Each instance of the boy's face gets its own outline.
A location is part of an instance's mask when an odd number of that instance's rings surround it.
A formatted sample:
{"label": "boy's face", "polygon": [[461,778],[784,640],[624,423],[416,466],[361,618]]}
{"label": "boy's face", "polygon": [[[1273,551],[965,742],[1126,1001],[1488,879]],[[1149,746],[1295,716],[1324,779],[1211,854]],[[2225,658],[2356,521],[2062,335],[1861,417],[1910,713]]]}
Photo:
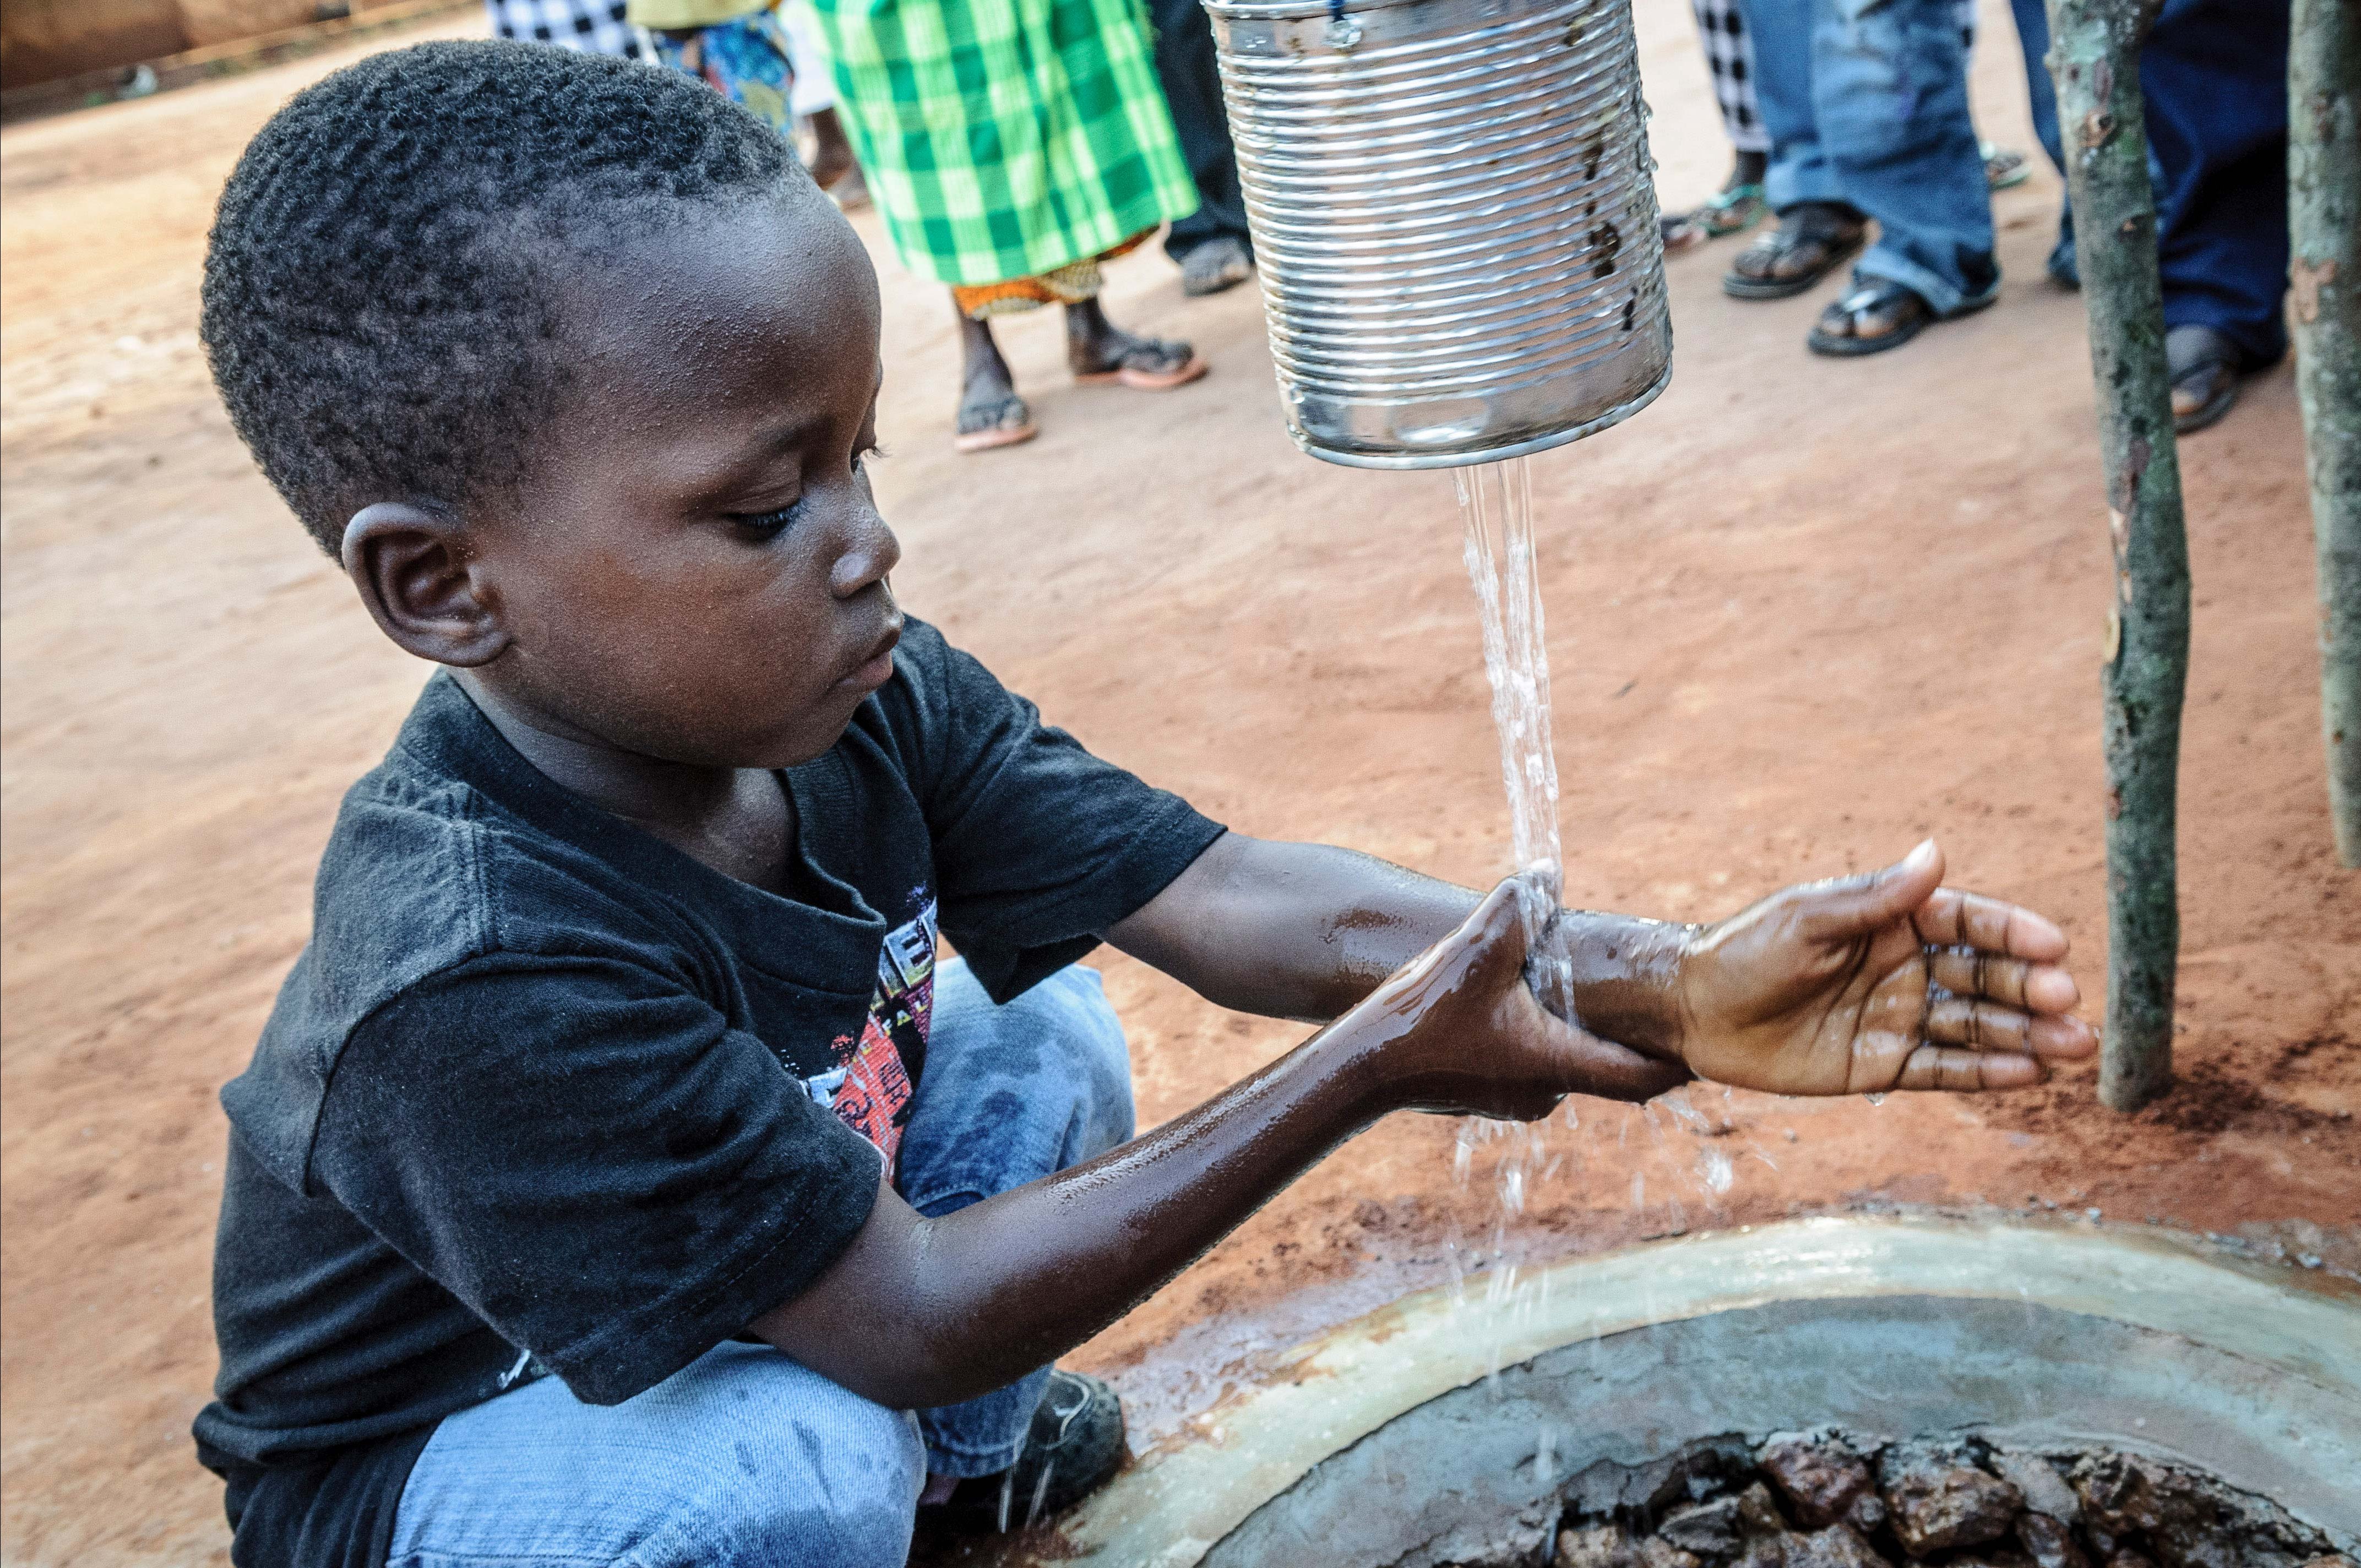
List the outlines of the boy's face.
{"label": "boy's face", "polygon": [[545,732],[679,763],[774,768],[809,760],[835,742],[861,701],[888,679],[901,620],[886,579],[899,548],[874,505],[862,461],[874,450],[880,312],[873,270],[851,228],[818,192],[807,186],[731,209],[701,211],[578,267],[563,297],[560,353],[567,379],[527,478],[492,512],[466,520],[472,577],[494,605],[507,645],[475,675],[517,718]]}

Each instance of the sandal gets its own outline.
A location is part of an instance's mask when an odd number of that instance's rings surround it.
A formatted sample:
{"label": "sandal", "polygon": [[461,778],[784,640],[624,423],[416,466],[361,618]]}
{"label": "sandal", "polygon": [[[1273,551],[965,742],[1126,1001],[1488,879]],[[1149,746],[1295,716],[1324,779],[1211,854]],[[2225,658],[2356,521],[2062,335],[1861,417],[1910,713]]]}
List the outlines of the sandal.
{"label": "sandal", "polygon": [[1144,337],[1136,339],[1113,367],[1095,371],[1075,371],[1074,379],[1078,385],[1118,384],[1129,389],[1151,391],[1170,390],[1204,377],[1210,367],[1187,344]]}
{"label": "sandal", "polygon": [[1783,299],[1807,291],[1862,247],[1865,240],[1866,221],[1841,203],[1805,203],[1784,214],[1777,230],[1759,236],[1738,257],[1721,282],[1726,295],[1746,300]]}
{"label": "sandal", "polygon": [[954,447],[961,453],[972,453],[1026,443],[1038,434],[1024,399],[1011,393],[987,400],[962,404],[958,411]]}
{"label": "sandal", "polygon": [[1763,185],[1750,182],[1723,189],[1689,212],[1664,215],[1660,221],[1664,249],[1668,255],[1684,251],[1714,239],[1741,231],[1759,223],[1768,211]]}
{"label": "sandal", "polygon": [[1883,352],[1904,345],[1937,318],[1923,297],[1903,285],[1884,279],[1857,279],[1855,288],[1826,308],[1806,339],[1812,353],[1839,357],[1859,356]]}
{"label": "sandal", "polygon": [[1180,262],[1182,291],[1189,297],[1203,297],[1218,293],[1245,281],[1253,275],[1253,260],[1246,243],[1234,236],[1221,236],[1204,242],[1190,252]]}
{"label": "sandal", "polygon": [[2166,339],[2171,409],[2177,433],[2188,433],[2206,428],[2224,416],[2239,397],[2242,358],[2235,345],[2216,329],[2198,323],[2169,328]]}
{"label": "sandal", "polygon": [[2000,192],[2023,184],[2032,178],[2032,170],[2024,153],[1982,141],[1978,148],[1984,165],[1990,192]]}

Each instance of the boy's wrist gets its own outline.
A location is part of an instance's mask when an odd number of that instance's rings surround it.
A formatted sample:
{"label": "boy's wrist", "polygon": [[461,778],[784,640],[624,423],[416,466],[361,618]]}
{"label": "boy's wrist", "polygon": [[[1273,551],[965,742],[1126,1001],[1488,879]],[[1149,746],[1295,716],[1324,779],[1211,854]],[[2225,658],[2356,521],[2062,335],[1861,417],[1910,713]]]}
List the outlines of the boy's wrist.
{"label": "boy's wrist", "polygon": [[1571,966],[1577,1024],[1588,1033],[1656,1059],[1682,1060],[1685,1031],[1681,994],[1682,966],[1697,926],[1566,909],[1552,926],[1550,938],[1565,953]]}

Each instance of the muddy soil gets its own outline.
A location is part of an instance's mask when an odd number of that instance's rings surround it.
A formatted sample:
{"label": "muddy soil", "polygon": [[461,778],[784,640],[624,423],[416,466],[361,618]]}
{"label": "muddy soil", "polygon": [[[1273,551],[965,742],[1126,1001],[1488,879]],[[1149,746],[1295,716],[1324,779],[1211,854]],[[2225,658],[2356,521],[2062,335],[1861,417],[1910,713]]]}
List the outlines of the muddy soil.
{"label": "muddy soil", "polygon": [[[225,1128],[216,1103],[306,932],[310,877],[341,790],[381,753],[425,673],[385,643],[252,468],[209,391],[193,334],[197,267],[213,197],[243,141],[287,93],[346,58],[325,57],[0,136],[0,450],[6,463],[0,740],[5,740],[5,975],[0,975],[0,1451],[6,1479],[0,1559],[27,1565],[225,1563],[217,1486],[195,1468],[185,1432],[213,1375],[206,1272]],[[2097,710],[2107,565],[2080,303],[2040,280],[2058,190],[2048,171],[1997,201],[2007,280],[2000,307],[1885,357],[1836,364],[1802,351],[1819,299],[1739,305],[1717,291],[1730,241],[1674,261],[1677,378],[1659,404],[1612,434],[1536,460],[1571,902],[1687,919],[1716,916],[1786,881],[1870,865],[1939,831],[1958,878],[2052,910],[2072,934],[2094,1010],[2104,939]],[[1252,292],[1184,302],[1173,268],[1148,254],[1114,269],[1110,310],[1125,324],[1195,340],[1214,374],[1162,397],[1071,387],[1054,319],[1016,321],[1003,337],[1045,433],[1032,446],[962,459],[949,445],[956,345],[945,302],[888,263],[881,495],[906,545],[902,595],[1097,749],[1249,832],[1338,841],[1474,884],[1506,869],[1506,817],[1448,479],[1343,471],[1300,457],[1282,435]],[[2333,866],[2317,726],[2313,589],[2297,410],[2285,369],[2259,377],[2233,417],[2184,448],[2197,608],[2184,773],[2181,1088],[2129,1120],[2097,1109],[2088,1071],[2010,1098],[1801,1103],[1705,1091],[1689,1117],[1587,1109],[1507,1242],[1536,1258],[1793,1213],[1891,1205],[2040,1206],[2232,1234],[2293,1266],[2360,1271],[2361,880]],[[1498,1142],[1454,1179],[1454,1124],[1400,1117],[1351,1146],[1074,1361],[1118,1381],[1138,1445],[1176,1439],[1273,1351],[1406,1288],[1440,1283],[1492,1243]],[[1102,960],[1131,1030],[1142,1119],[1167,1118],[1294,1041],[1297,1027],[1222,1014],[1127,959]],[[1710,190],[1725,160],[1684,5],[1642,0],[1642,38],[1667,199]],[[1988,135],[2030,148],[2004,8],[1989,6],[1977,88]],[[1708,1151],[1730,1157],[1727,1188],[1697,1176]]]}

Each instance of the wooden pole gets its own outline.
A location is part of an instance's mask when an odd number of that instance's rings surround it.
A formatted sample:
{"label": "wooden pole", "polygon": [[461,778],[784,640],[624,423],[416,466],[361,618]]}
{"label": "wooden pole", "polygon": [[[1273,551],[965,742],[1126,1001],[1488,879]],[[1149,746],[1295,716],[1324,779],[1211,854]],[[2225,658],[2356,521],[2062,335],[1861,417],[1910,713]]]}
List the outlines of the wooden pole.
{"label": "wooden pole", "polygon": [[2128,1113],[2160,1094],[2171,1084],[2170,1054],[2178,938],[2176,830],[2178,752],[2190,626],[2190,581],[2156,249],[2157,231],[2137,65],[2140,42],[2158,10],[2158,0],[2049,0],[2051,55],[2090,335],[2114,566],[2103,678],[2110,947],[2099,1096],[2109,1107]]}
{"label": "wooden pole", "polygon": [[2293,334],[2315,530],[2323,674],[2323,714],[2336,852],[2345,867],[2361,867],[2361,4],[2354,0],[2294,0],[2290,64],[2290,203]]}

